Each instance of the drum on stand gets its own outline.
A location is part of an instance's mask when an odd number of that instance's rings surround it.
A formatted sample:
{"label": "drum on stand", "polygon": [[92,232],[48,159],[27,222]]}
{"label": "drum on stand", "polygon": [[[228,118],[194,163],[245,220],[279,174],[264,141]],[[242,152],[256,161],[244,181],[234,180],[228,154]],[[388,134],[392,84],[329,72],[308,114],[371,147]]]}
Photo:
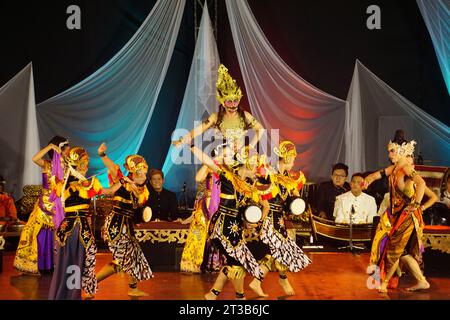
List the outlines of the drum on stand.
{"label": "drum on stand", "polygon": [[304,213],[306,209],[306,202],[300,197],[291,197],[286,200],[285,206],[285,210],[289,213],[292,213],[293,215],[298,216]]}
{"label": "drum on stand", "polygon": [[251,205],[246,208],[244,214],[245,221],[251,224],[255,224],[261,221],[262,217],[262,211],[258,206],[254,205]]}
{"label": "drum on stand", "polygon": [[152,209],[149,207],[147,206],[143,208],[142,215],[142,221],[146,223],[150,221],[152,217]]}
{"label": "drum on stand", "polygon": [[308,183],[305,183],[300,191],[300,196],[311,208],[315,208],[317,192],[318,185],[314,183],[310,182],[306,182]]}

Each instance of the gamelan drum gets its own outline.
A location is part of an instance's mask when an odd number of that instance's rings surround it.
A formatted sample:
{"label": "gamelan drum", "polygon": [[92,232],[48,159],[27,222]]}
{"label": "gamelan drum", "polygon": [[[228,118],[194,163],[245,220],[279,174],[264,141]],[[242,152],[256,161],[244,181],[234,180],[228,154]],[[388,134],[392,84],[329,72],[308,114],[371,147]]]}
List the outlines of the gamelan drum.
{"label": "gamelan drum", "polygon": [[304,212],[306,208],[306,204],[304,200],[302,198],[298,197],[292,197],[287,200],[286,207],[287,211],[295,215],[300,215]]}
{"label": "gamelan drum", "polygon": [[262,211],[258,206],[252,205],[245,209],[244,215],[245,219],[247,222],[252,224],[257,223],[262,219]]}
{"label": "gamelan drum", "polygon": [[145,222],[149,222],[151,220],[152,216],[152,209],[149,207],[144,207],[142,215],[142,220]]}

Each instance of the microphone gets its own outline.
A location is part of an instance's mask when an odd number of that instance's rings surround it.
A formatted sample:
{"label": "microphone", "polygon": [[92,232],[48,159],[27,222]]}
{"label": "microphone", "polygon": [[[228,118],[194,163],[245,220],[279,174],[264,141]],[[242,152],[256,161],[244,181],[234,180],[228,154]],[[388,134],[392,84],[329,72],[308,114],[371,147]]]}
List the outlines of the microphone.
{"label": "microphone", "polygon": [[353,204],[352,203],[351,209],[350,220],[350,224],[354,223],[353,222],[354,215],[355,213],[355,209]]}

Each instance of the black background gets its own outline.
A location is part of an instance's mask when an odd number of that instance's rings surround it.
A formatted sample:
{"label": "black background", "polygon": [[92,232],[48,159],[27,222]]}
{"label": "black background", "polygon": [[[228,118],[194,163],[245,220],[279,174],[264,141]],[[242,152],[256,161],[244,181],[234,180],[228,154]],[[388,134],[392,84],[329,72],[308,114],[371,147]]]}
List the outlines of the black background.
{"label": "black background", "polygon": [[[290,67],[306,80],[320,89],[341,99],[345,99],[349,88],[356,58],[385,82],[416,105],[448,125],[450,124],[450,100],[431,40],[415,0],[392,1],[340,0],[336,1],[320,0],[309,1],[265,0],[248,0],[260,26],[273,46]],[[59,93],[87,77],[107,62],[134,34],[150,11],[156,1],[148,0],[32,1],[0,1],[0,87],[32,61],[34,71],[36,104]],[[195,44],[194,6],[197,0],[188,0],[172,60],[140,153],[148,159],[152,167],[162,167],[168,148],[171,133],[176,123],[188,76]],[[245,90],[234,48],[224,0],[218,0],[218,16],[217,43],[222,61]],[[82,30],[68,30],[66,26],[66,8],[73,3],[81,7]],[[366,26],[367,6],[377,4],[381,9],[381,30],[368,30]],[[156,135],[161,143],[151,144]],[[210,9],[210,15],[214,20],[214,5]],[[202,9],[198,7],[198,20]],[[244,98],[243,105],[248,104]]]}

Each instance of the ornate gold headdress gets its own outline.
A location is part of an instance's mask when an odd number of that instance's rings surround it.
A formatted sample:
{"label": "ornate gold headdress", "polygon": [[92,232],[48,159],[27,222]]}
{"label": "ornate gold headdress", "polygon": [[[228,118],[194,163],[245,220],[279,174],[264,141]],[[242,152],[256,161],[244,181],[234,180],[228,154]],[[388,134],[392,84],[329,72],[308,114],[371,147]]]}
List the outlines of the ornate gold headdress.
{"label": "ornate gold headdress", "polygon": [[246,146],[241,149],[241,151],[236,154],[236,158],[239,164],[245,164],[249,169],[251,163],[255,163],[258,167],[265,164],[266,163],[266,159],[265,155],[259,155],[256,149],[252,147],[248,146]]}
{"label": "ornate gold headdress", "polygon": [[80,147],[74,147],[70,150],[69,155],[67,161],[69,164],[76,167],[79,166],[81,160],[84,156],[88,156],[88,154],[86,150],[84,148]]}
{"label": "ornate gold headdress", "polygon": [[286,140],[284,141],[283,141],[279,144],[279,148],[275,147],[274,148],[274,153],[280,157],[285,159],[290,157],[294,157],[294,159],[297,155],[296,147],[294,143],[290,141]]}
{"label": "ornate gold headdress", "polygon": [[125,162],[125,166],[127,170],[131,173],[142,174],[146,174],[148,170],[148,166],[146,161],[142,156],[138,155],[131,155],[126,158]]}
{"label": "ornate gold headdress", "polygon": [[413,156],[415,148],[416,142],[415,140],[411,140],[410,142],[403,142],[401,145],[397,143],[390,141],[389,140],[388,149],[390,150],[394,149],[396,153],[402,156]]}
{"label": "ornate gold headdress", "polygon": [[218,70],[218,79],[216,85],[216,97],[219,102],[223,105],[225,101],[230,100],[239,100],[243,97],[241,90],[234,79],[231,76],[228,72],[228,69],[221,63]]}

